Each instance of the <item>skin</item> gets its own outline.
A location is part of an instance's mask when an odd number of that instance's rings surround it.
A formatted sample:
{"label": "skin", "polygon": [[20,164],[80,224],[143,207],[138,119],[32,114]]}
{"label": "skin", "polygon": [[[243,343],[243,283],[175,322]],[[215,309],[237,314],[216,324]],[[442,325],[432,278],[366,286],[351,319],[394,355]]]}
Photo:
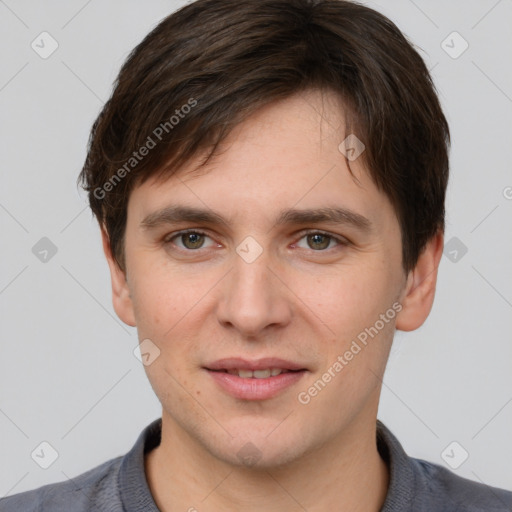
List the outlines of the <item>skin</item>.
{"label": "skin", "polygon": [[[146,478],[159,510],[238,511],[327,510],[380,511],[390,482],[388,468],[378,454],[375,439],[377,411],[383,376],[395,329],[410,331],[422,325],[431,310],[443,244],[442,232],[431,239],[412,271],[405,275],[401,262],[401,236],[397,217],[387,197],[376,189],[359,158],[349,163],[337,148],[345,136],[342,105],[333,93],[310,90],[267,106],[236,127],[224,143],[222,152],[198,175],[189,173],[196,162],[191,162],[162,184],[151,180],[136,188],[130,196],[125,240],[126,274],[114,263],[104,229],[103,246],[111,271],[114,309],[127,325],[136,326],[140,340],[151,339],[161,354],[144,369],[162,405],[162,443],[145,458]],[[308,369],[300,381],[271,399],[256,401],[238,400],[221,389],[202,366],[217,359],[234,356],[255,359],[272,356],[296,362]],[[348,208],[366,217],[373,226],[368,233],[351,226],[328,223],[275,225],[279,212],[284,208],[315,209],[327,206]],[[374,324],[397,301],[402,309],[307,405],[298,402],[298,393],[308,390],[349,347],[358,334]],[[140,223],[149,214],[172,203],[213,210],[227,219],[228,225],[185,222],[146,230]],[[248,264],[235,250],[247,236],[252,236],[262,248],[260,257]],[[178,237],[169,240],[177,231],[192,228],[208,232],[198,250],[197,239]],[[249,441],[260,458],[247,464],[237,454]],[[338,245],[335,238],[307,237],[306,229],[347,240],[348,245]],[[349,174],[348,162],[358,182]]]}

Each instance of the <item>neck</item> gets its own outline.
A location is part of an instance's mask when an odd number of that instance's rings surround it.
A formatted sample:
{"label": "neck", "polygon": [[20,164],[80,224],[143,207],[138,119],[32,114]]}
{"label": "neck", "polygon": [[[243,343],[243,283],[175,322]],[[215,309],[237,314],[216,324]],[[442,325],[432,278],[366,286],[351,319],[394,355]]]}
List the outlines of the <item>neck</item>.
{"label": "neck", "polygon": [[378,453],[376,442],[376,421],[356,421],[336,438],[286,466],[268,469],[258,469],[234,466],[215,458],[184,431],[168,416],[162,414],[162,440],[159,446],[145,456],[146,477],[155,502],[161,511],[185,510],[205,512],[222,510],[254,512],[264,510],[268,512],[287,510],[307,510],[313,512],[329,510],[379,512],[386,497],[389,481],[389,472],[387,466]]}

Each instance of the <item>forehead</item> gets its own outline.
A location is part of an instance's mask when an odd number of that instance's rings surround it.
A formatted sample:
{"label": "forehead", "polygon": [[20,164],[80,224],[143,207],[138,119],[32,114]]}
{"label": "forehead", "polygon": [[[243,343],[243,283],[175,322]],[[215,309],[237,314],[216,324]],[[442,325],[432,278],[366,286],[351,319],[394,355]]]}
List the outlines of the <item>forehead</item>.
{"label": "forehead", "polygon": [[345,129],[345,112],[341,102],[333,92],[307,91],[264,107],[234,128],[205,167],[197,169],[202,154],[165,180],[150,179],[132,191],[128,208],[130,218],[140,221],[158,209],[176,203],[224,212],[233,222],[266,217],[269,221],[284,209],[292,207],[310,209],[328,206],[346,208],[373,220],[378,224],[394,213],[386,196],[378,191],[362,163],[362,159],[348,161],[338,148],[348,135]]}

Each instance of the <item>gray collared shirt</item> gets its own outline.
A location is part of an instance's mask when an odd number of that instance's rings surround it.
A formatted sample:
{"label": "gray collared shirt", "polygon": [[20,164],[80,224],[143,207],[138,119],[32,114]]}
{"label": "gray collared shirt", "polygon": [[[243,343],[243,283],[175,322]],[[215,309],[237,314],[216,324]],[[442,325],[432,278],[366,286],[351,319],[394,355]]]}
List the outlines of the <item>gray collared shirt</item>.
{"label": "gray collared shirt", "polygon": [[[110,460],[68,481],[45,485],[36,489],[16,494],[0,500],[0,512],[84,512],[89,511],[128,512],[159,512],[147,484],[144,467],[144,454],[160,444],[161,428],[160,417],[147,426],[141,433],[128,454]],[[398,441],[385,425],[377,420],[377,444],[379,452],[390,468],[390,482],[386,499],[380,512],[512,512],[512,492],[485,485],[460,477],[443,467],[426,461],[409,457]]]}

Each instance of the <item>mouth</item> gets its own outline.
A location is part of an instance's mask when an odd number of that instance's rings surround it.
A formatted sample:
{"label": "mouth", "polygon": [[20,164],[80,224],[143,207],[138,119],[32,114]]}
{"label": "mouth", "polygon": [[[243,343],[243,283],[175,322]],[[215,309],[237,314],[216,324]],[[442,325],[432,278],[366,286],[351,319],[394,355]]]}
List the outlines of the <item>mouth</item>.
{"label": "mouth", "polygon": [[299,370],[290,370],[279,368],[269,368],[261,370],[242,369],[238,368],[239,369],[233,369],[211,370],[214,371],[223,372],[243,378],[249,378],[262,379],[271,377],[275,377],[283,373],[301,371]]}
{"label": "mouth", "polygon": [[230,358],[216,361],[203,368],[223,391],[235,398],[246,400],[266,400],[276,396],[302,379],[308,370],[299,364],[281,359],[275,358],[268,358],[250,361],[239,358]]}

